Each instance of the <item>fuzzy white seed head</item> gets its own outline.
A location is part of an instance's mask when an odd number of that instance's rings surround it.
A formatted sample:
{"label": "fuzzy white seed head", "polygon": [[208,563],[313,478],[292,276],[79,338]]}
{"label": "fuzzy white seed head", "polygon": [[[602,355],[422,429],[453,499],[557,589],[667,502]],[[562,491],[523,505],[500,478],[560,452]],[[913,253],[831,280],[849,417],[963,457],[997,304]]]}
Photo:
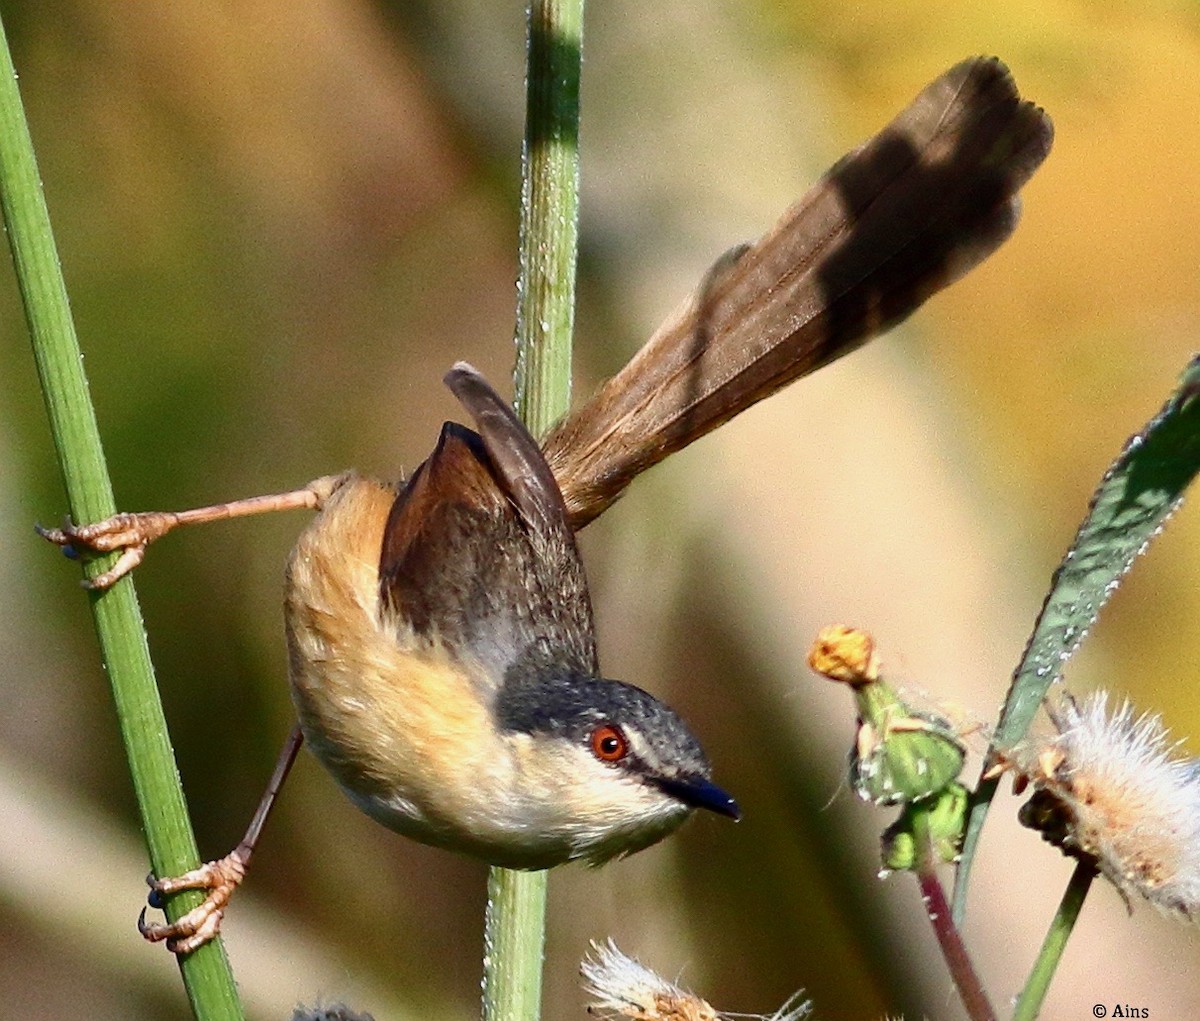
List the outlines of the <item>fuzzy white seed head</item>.
{"label": "fuzzy white seed head", "polygon": [[1099,691],[1078,702],[1066,697],[1050,714],[1057,732],[1044,741],[1028,743],[1015,754],[1016,765],[1038,791],[1021,817],[1070,854],[1092,858],[1100,872],[1128,899],[1138,894],[1165,912],[1200,920],[1200,763],[1180,756],[1158,715],[1136,715],[1127,700],[1110,714],[1106,692]]}
{"label": "fuzzy white seed head", "polygon": [[593,998],[588,1008],[589,1012],[607,1018],[625,1017],[637,1021],[727,1021],[732,1018],[751,1018],[757,1021],[805,1021],[812,1007],[797,992],[771,1016],[732,1014],[716,1011],[706,1000],[666,980],[636,960],[623,954],[610,939],[603,944],[591,942],[591,953],[581,964],[581,974],[585,981],[585,992]]}
{"label": "fuzzy white seed head", "polygon": [[621,1016],[639,1021],[716,1021],[718,1014],[707,1001],[665,980],[636,960],[624,954],[611,940],[603,944],[591,942],[591,955],[581,963],[581,974],[585,981],[585,992],[593,998],[588,1011],[609,1018]]}

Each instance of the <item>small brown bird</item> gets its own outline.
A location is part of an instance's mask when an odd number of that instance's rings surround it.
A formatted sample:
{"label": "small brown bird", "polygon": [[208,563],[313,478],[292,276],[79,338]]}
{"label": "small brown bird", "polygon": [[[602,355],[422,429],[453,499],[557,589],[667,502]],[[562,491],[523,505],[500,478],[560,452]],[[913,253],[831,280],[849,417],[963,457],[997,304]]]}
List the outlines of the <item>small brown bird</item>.
{"label": "small brown bird", "polygon": [[433,453],[401,490],[351,475],[338,478],[317,519],[301,536],[288,565],[286,607],[293,697],[308,745],[360,808],[393,830],[511,868],[545,868],[579,857],[595,864],[656,842],[699,806],[737,818],[734,800],[709,781],[710,769],[698,742],[673,711],[637,687],[600,678],[586,579],[560,491],[538,445],[508,406],[471,366],[459,362],[445,380],[470,413],[479,432],[448,422]]}
{"label": "small brown bird", "polygon": [[92,578],[91,586],[105,588],[139,563],[149,543],[179,525],[299,506],[320,510],[291,555],[287,571],[286,614],[292,692],[299,719],[245,840],[233,853],[181,878],[152,880],[152,899],[194,886],[210,890],[204,905],[170,925],[139,924],[144,934],[184,953],[213,936],[302,737],[358,807],[386,826],[420,840],[510,867],[543,868],[576,858],[596,863],[649,846],[676,828],[697,807],[737,818],[735,802],[710,780],[710,768],[697,740],[673,710],[635,686],[600,678],[587,585],[573,535],[612,503],[634,476],[791,381],[845,353],[895,323],[991,253],[1016,227],[1018,191],[1049,151],[1052,128],[1042,111],[1020,99],[1006,69],[996,60],[980,58],[960,63],[930,85],[886,129],[838,163],[761,241],[724,256],[694,295],[629,364],[538,446],[505,403],[471,367],[459,362],[445,378],[477,429],[447,423],[429,459],[398,488],[349,474],[320,479],[298,491],[179,513],[122,514],[95,525],[41,531],[50,540],[77,551],[122,551],[113,568]]}

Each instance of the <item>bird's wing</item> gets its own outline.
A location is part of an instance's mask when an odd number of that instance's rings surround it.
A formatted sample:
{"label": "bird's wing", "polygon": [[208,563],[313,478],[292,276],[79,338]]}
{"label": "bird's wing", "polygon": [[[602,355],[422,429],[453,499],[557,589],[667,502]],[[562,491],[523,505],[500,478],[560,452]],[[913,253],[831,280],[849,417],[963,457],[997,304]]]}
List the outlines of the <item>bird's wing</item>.
{"label": "bird's wing", "polygon": [[530,667],[594,674],[597,670],[594,631],[585,577],[559,491],[535,441],[505,403],[474,369],[459,363],[446,380],[475,419],[480,433],[446,422],[434,451],[396,498],[385,527],[379,569],[381,603],[403,639],[437,643],[481,664],[489,681],[499,685],[512,670]]}

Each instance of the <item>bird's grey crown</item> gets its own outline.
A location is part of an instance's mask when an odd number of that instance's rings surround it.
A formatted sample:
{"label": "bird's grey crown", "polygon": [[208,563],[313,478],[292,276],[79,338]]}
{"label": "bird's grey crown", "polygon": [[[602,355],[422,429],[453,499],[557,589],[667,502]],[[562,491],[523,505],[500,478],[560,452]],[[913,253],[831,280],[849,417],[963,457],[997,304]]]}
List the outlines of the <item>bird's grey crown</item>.
{"label": "bird's grey crown", "polygon": [[699,742],[685,722],[669,707],[640,688],[627,683],[591,677],[568,669],[554,669],[552,664],[542,664],[540,669],[531,669],[527,660],[513,665],[496,695],[495,712],[498,726],[503,730],[538,735],[553,735],[586,745],[595,726],[607,722],[640,736],[645,746],[645,754],[631,756],[630,768],[651,778],[655,776],[711,776],[711,768]]}

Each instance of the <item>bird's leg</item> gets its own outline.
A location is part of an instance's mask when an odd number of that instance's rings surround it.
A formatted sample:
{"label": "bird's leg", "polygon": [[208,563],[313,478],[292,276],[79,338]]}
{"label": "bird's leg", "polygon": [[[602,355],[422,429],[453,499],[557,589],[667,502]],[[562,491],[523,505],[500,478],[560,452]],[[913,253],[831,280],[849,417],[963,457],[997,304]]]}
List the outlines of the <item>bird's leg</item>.
{"label": "bird's leg", "polygon": [[120,513],[101,521],[84,525],[74,525],[68,521],[59,530],[35,526],[38,533],[51,542],[62,547],[69,556],[90,553],[99,554],[120,551],[120,555],[111,569],[83,582],[86,588],[105,590],[141,563],[149,544],[181,525],[196,524],[288,509],[319,509],[348,476],[344,475],[321,477],[294,491],[255,497],[178,512],[158,512]]}
{"label": "bird's leg", "polygon": [[254,848],[303,741],[302,732],[298,724],[293,727],[281,752],[274,771],[253,818],[242,840],[235,849],[223,858],[209,862],[181,876],[163,878],[147,877],[151,890],[148,900],[150,907],[163,908],[163,897],[186,890],[199,889],[209,891],[204,901],[171,924],[146,923],[144,907],[138,918],[139,932],[150,942],[166,941],[168,950],[179,955],[191,952],[218,935],[225,909],[233,893],[243,880]]}

